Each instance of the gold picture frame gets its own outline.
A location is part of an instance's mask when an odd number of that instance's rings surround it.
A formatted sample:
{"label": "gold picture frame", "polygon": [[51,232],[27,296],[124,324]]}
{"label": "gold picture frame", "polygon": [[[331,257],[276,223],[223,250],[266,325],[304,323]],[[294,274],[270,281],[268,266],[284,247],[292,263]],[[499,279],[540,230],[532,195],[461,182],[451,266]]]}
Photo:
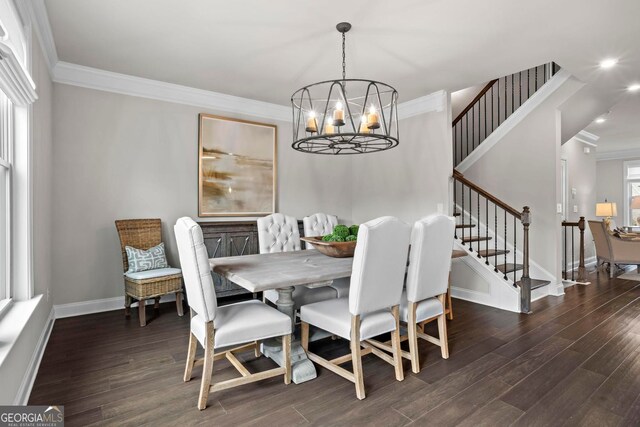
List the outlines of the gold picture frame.
{"label": "gold picture frame", "polygon": [[198,158],[198,213],[199,217],[262,216],[275,213],[277,178],[277,125],[268,124],[201,113],[199,117]]}

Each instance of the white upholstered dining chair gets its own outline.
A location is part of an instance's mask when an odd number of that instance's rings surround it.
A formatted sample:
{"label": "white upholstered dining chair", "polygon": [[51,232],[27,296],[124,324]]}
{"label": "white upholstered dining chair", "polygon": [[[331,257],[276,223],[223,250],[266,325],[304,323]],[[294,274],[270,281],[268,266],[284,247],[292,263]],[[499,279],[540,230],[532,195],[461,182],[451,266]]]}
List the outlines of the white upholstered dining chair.
{"label": "white upholstered dining chair", "polygon": [[[332,233],[335,226],[338,225],[338,221],[337,216],[323,213],[316,213],[303,218],[303,225],[305,237],[323,236]],[[329,286],[335,289],[339,298],[347,297],[349,293],[350,279],[347,278],[334,279]],[[310,244],[306,242],[306,249],[315,250],[315,248]]]}
{"label": "white upholstered dining chair", "polygon": [[[325,301],[303,306],[300,311],[302,326],[302,345],[311,360],[333,372],[355,383],[357,399],[365,399],[365,394],[361,355],[373,353],[394,366],[397,381],[402,381],[404,377],[400,344],[399,321],[399,309],[411,230],[409,225],[393,217],[382,217],[363,224],[359,227],[358,240],[354,256],[349,297]],[[351,354],[330,361],[308,351],[309,333],[309,325],[313,325],[350,341]],[[379,343],[370,338],[391,332],[393,358],[379,349]],[[352,361],[353,373],[338,365]]]}
{"label": "white upholstered dining chair", "polygon": [[[297,218],[279,213],[275,213],[261,218],[257,220],[259,246],[259,253],[271,253],[295,251],[302,250]],[[292,297],[294,301],[294,310],[298,310],[300,306],[337,297],[337,291],[328,285],[329,282],[323,284],[302,286],[296,286],[293,292]],[[278,292],[275,290],[268,290],[263,293],[264,299],[270,301],[275,304],[278,299]]]}
{"label": "white upholstered dining chair", "polygon": [[[435,214],[422,219],[415,223],[412,229],[410,259],[406,282],[406,289],[403,293],[400,309],[400,319],[407,324],[410,353],[403,352],[403,356],[411,360],[412,371],[417,374],[420,370],[417,337],[421,338],[440,347],[443,359],[449,358],[445,311],[445,299],[448,288],[448,281],[454,237],[455,223],[454,218],[439,214]],[[437,319],[439,335],[438,339],[424,333],[424,324]]]}
{"label": "white upholstered dining chair", "polygon": [[[184,381],[191,380],[193,367],[199,364],[204,365],[198,402],[198,409],[205,410],[209,393],[284,374],[284,383],[289,385],[291,378],[290,346],[291,342],[291,322],[288,316],[259,301],[253,300],[218,307],[210,266],[201,228],[189,216],[178,219],[174,229],[188,300],[191,311],[190,337],[184,377]],[[248,371],[233,353],[252,350],[259,355],[258,341],[274,337],[282,337],[284,360],[284,366],[253,374]],[[214,361],[225,357],[243,376],[212,384],[213,365]],[[198,342],[204,349],[204,358],[196,360],[196,349]]]}

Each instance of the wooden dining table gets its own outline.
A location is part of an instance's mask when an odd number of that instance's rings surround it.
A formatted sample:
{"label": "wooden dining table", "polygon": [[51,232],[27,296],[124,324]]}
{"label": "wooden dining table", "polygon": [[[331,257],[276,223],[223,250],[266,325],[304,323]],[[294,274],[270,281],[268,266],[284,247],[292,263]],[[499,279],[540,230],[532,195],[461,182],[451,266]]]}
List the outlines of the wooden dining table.
{"label": "wooden dining table", "polygon": [[[335,279],[351,276],[353,258],[333,258],[325,255],[316,250],[302,250],[297,251],[217,258],[210,259],[211,269],[216,273],[254,293],[277,289],[278,297],[276,304],[278,310],[288,315],[292,320],[292,329],[295,325],[295,317],[294,302],[292,296],[295,286],[310,285],[322,283],[326,285]],[[291,349],[292,371],[292,379],[296,384],[316,378],[317,374],[314,365],[308,358],[298,340],[293,340]],[[282,367],[283,359],[281,343],[275,339],[262,342],[262,352]]]}
{"label": "wooden dining table", "polygon": [[[269,290],[277,290],[278,296],[276,303],[278,310],[288,315],[292,323],[292,330],[295,330],[295,312],[292,294],[296,286],[320,284],[328,284],[335,279],[351,276],[353,258],[334,258],[325,255],[316,250],[302,250],[298,251],[215,258],[209,259],[211,270],[253,293],[262,292]],[[308,358],[299,341],[294,339],[291,346],[292,380],[297,384],[314,379],[317,375],[314,365]],[[281,366],[284,360],[281,342],[275,338],[262,343],[262,352]],[[448,293],[446,312],[450,319],[454,318]],[[466,251],[454,250],[451,258],[466,256]]]}

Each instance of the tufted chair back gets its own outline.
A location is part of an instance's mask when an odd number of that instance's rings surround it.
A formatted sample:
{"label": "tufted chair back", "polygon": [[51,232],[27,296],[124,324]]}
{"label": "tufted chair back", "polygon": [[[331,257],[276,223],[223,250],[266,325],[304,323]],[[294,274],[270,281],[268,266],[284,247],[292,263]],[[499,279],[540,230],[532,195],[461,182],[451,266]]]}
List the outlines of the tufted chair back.
{"label": "tufted chair back", "polygon": [[301,250],[301,243],[298,225],[296,218],[279,213],[275,213],[259,219],[257,221],[259,248],[260,253],[274,253]]}
{"label": "tufted chair back", "polygon": [[[332,233],[334,228],[338,223],[337,216],[321,213],[317,213],[303,218],[304,233],[306,238],[307,237],[321,236]],[[315,249],[312,245],[307,243],[307,249]]]}
{"label": "tufted chair back", "polygon": [[190,307],[207,322],[215,319],[217,308],[217,301],[207,251],[200,226],[192,218],[184,217],[177,220],[174,228],[182,271]]}
{"label": "tufted chair back", "polygon": [[454,218],[441,214],[434,214],[415,222],[412,232],[411,241],[410,262],[406,282],[407,300],[413,302],[417,302],[446,293],[448,286],[448,279],[451,263],[451,252],[453,247],[455,223]]}
{"label": "tufted chair back", "polygon": [[407,224],[394,217],[387,216],[369,221],[360,226],[354,255],[349,298],[349,310],[352,315],[364,314],[391,307],[400,303],[409,246],[411,227]]}

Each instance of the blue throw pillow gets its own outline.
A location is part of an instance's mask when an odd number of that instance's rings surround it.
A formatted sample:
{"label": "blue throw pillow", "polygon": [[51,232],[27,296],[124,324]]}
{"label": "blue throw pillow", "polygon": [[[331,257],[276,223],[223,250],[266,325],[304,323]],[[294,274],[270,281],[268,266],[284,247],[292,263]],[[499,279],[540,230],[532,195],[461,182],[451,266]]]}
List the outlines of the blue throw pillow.
{"label": "blue throw pillow", "polygon": [[129,268],[127,273],[131,273],[169,267],[166,259],[164,243],[161,243],[147,250],[137,249],[129,246],[125,246],[126,253],[127,255]]}

